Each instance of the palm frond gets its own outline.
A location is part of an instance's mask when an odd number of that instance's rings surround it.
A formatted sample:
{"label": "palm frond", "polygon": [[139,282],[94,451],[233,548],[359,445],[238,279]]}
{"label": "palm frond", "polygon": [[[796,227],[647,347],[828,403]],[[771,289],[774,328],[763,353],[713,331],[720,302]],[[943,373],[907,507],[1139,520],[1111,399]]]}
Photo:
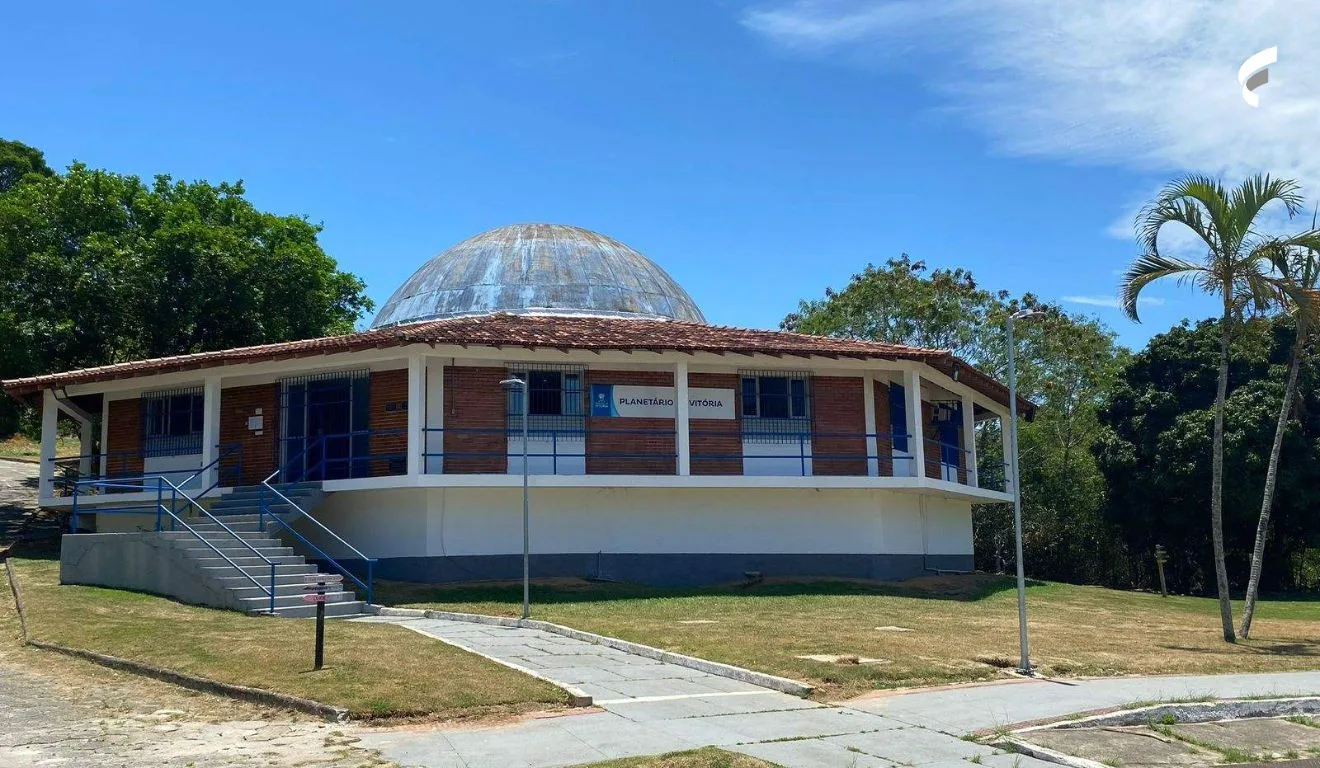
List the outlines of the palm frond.
{"label": "palm frond", "polygon": [[1120,285],[1120,297],[1124,312],[1134,321],[1140,322],[1137,306],[1140,293],[1146,286],[1155,281],[1167,277],[1176,277],[1181,281],[1194,280],[1200,275],[1206,275],[1209,270],[1203,265],[1174,257],[1164,256],[1156,252],[1149,252],[1136,259],[1126,272]]}
{"label": "palm frond", "polygon": [[1163,225],[1169,223],[1180,223],[1192,230],[1212,251],[1217,252],[1230,231],[1231,219],[1226,192],[1218,181],[1207,176],[1191,175],[1170,183],[1162,189],[1156,200],[1142,210],[1137,219],[1137,237],[1146,253],[1158,253],[1158,234]]}
{"label": "palm frond", "polygon": [[1231,194],[1229,201],[1231,212],[1231,228],[1239,242],[1249,233],[1256,218],[1264,207],[1274,201],[1282,202],[1290,218],[1301,211],[1303,200],[1298,182],[1288,179],[1274,178],[1267,174],[1257,174],[1243,181]]}

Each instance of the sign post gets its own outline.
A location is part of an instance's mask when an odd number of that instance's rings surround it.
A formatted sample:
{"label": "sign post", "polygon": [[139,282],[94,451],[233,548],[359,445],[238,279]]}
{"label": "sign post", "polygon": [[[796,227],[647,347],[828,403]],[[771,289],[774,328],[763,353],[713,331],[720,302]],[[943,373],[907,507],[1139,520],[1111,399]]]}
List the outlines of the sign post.
{"label": "sign post", "polygon": [[1161,592],[1163,597],[1168,597],[1167,589],[1164,570],[1164,565],[1168,558],[1165,548],[1161,545],[1157,544],[1155,547],[1155,551],[1154,555],[1157,566],[1159,576]]}
{"label": "sign post", "polygon": [[322,671],[324,656],[324,633],[325,607],[327,587],[331,585],[337,586],[342,580],[342,576],[335,574],[314,573],[306,575],[303,590],[308,593],[303,596],[304,603],[316,605],[315,645],[314,656],[314,671]]}

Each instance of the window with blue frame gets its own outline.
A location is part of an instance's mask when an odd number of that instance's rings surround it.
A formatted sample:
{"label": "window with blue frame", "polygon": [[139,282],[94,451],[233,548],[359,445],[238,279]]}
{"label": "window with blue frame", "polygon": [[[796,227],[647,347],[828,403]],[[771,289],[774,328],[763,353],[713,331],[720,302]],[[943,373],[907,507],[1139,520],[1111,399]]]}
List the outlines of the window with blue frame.
{"label": "window with blue frame", "polygon": [[[529,366],[525,368],[510,367],[509,376],[527,382],[529,429],[538,432],[554,432],[560,438],[581,437],[585,429],[585,370],[579,367],[559,366]],[[506,428],[512,431],[521,430],[521,423],[524,393],[522,387],[508,387],[506,397]]]}
{"label": "window with blue frame", "polygon": [[144,431],[144,448],[147,456],[187,455],[201,453],[204,412],[204,397],[201,389],[182,391],[147,393],[142,396],[142,407]]}
{"label": "window with blue frame", "polygon": [[809,418],[809,402],[807,380],[803,377],[757,375],[742,377],[742,414],[743,418],[805,420]]}

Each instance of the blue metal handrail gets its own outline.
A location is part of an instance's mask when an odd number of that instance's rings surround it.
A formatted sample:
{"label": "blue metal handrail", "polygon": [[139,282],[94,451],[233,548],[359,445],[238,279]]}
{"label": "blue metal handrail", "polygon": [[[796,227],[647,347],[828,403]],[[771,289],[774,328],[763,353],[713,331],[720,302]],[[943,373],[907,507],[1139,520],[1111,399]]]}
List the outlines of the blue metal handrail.
{"label": "blue metal handrail", "polygon": [[[305,450],[284,465],[263,479],[258,490],[259,514],[259,528],[265,530],[265,519],[267,515],[317,554],[335,569],[365,590],[367,603],[372,602],[374,597],[374,569],[377,558],[370,558],[322,523],[272,484],[271,480],[282,474],[293,460],[301,458]],[[266,497],[267,490],[298,512],[323,532],[349,550],[366,564],[366,578],[365,582],[359,577],[297,531],[274,510]]]}
{"label": "blue metal handrail", "polygon": [[[143,476],[138,484],[124,481],[111,481],[89,480],[75,482],[71,518],[72,533],[78,533],[78,496],[80,486],[97,487],[114,487],[149,490],[147,481],[155,480],[157,498],[155,503],[156,523],[155,529],[158,533],[163,530],[162,514],[170,518],[172,532],[176,522],[214,552],[237,571],[269,596],[269,613],[275,613],[276,579],[276,563],[263,555],[259,551],[230,528],[212,515],[194,499],[163,476]],[[179,497],[198,509],[208,518],[254,554],[270,568],[270,584],[268,589],[239,566],[176,514],[175,507]],[[170,503],[168,508],[164,502],[165,485],[171,489]],[[130,508],[110,510],[98,508],[96,513],[119,512]]]}
{"label": "blue metal handrail", "polygon": [[205,489],[196,494],[199,498],[204,497],[209,493],[222,485],[225,472],[222,462],[231,455],[237,453],[237,464],[231,471],[241,478],[242,474],[242,466],[243,444],[239,443],[234,443],[227,445],[217,445],[218,455],[214,460],[202,467],[178,484],[182,488],[197,477],[202,476],[213,467],[217,468],[215,481]]}

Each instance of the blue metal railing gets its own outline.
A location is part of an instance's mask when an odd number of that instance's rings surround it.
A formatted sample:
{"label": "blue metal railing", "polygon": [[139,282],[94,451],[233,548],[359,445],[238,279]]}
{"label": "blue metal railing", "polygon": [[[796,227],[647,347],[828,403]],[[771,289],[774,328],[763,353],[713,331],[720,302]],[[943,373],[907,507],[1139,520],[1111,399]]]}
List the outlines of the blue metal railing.
{"label": "blue metal railing", "polygon": [[[286,472],[289,464],[302,459],[308,450],[321,440],[324,436],[315,440],[282,466],[263,480],[258,489],[258,521],[260,530],[265,530],[267,518],[295,537],[298,541],[313,552],[323,561],[364,590],[367,603],[374,602],[374,570],[377,559],[368,557],[314,517],[270,482]],[[298,511],[299,515],[352,553],[365,564],[365,581],[294,528],[282,515],[290,513],[288,508]],[[272,505],[278,505],[282,502],[288,506],[283,512],[272,509]],[[396,430],[380,431],[392,435]]]}
{"label": "blue metal railing", "polygon": [[[276,579],[276,563],[262,554],[227,525],[214,516],[192,497],[166,478],[154,475],[134,479],[104,480],[79,480],[74,483],[70,525],[72,533],[79,534],[79,497],[81,488],[86,487],[98,491],[117,489],[149,493],[154,489],[156,496],[153,504],[129,504],[119,507],[95,506],[94,514],[155,514],[155,532],[164,531],[164,521],[169,518],[171,532],[180,526],[265,593],[269,599],[269,613],[275,613]],[[182,499],[185,508],[192,507],[232,537],[269,567],[270,578],[269,587],[263,585],[197,531],[177,514],[177,504]],[[169,504],[166,504],[166,489],[169,493]]]}
{"label": "blue metal railing", "polygon": [[[197,496],[202,496],[218,487],[223,487],[226,480],[237,483],[242,471],[242,443],[217,445],[218,457],[205,466],[146,472],[143,467],[146,459],[164,455],[143,449],[135,449],[50,459],[54,467],[51,479],[53,496],[67,497],[72,495],[74,483],[84,480],[124,480],[129,482],[138,477],[164,477],[174,479],[176,485],[182,488],[211,468],[216,468],[216,481]],[[110,492],[123,492],[116,488]]]}
{"label": "blue metal railing", "polygon": [[[527,431],[528,444],[526,454],[530,474],[586,474],[586,462],[614,462],[616,466],[626,466],[632,462],[674,462],[668,474],[676,474],[677,450],[602,450],[595,446],[589,453],[585,445],[589,437],[604,437],[608,440],[657,439],[676,442],[676,431],[672,429],[572,428],[556,429],[532,428]],[[422,428],[423,449],[421,454],[424,470],[432,464],[431,460],[462,459],[476,460],[487,459],[522,461],[524,454],[521,445],[523,433],[520,427],[502,428]],[[428,447],[432,435],[438,436],[442,442],[446,435],[480,438],[494,439],[501,447],[485,449],[443,449],[431,452]],[[547,464],[550,471],[536,470],[534,466]],[[515,441],[519,447],[510,447],[509,440]]]}
{"label": "blue metal railing", "polygon": [[[927,465],[919,474],[914,455],[895,446],[913,444],[908,434],[813,431],[761,431],[732,427],[728,430],[692,430],[690,459],[695,471],[709,474],[810,476],[819,474],[895,477],[925,476],[970,485],[979,473],[969,473],[970,450],[932,439],[923,441]],[[649,464],[639,474],[677,474],[676,452],[643,447],[645,439],[677,440],[674,429],[529,429],[528,461],[530,474],[593,474],[586,463],[606,459],[618,466]],[[424,473],[473,474],[514,472],[520,465],[522,431],[515,428],[422,428]],[[619,442],[628,442],[632,437],[639,446],[630,450],[601,450],[599,441],[588,448],[588,442],[604,437],[606,441]],[[674,461],[668,471],[656,472],[655,461]],[[450,435],[461,439],[446,441]],[[711,468],[727,470],[710,473]]]}
{"label": "blue metal railing", "polygon": [[404,474],[406,470],[406,440],[402,450],[382,450],[377,442],[383,438],[390,444],[407,435],[406,428],[356,430],[339,433],[324,433],[313,436],[294,436],[281,439],[282,453],[289,456],[277,470],[278,482],[294,482],[306,480],[327,480],[396,475]]}

